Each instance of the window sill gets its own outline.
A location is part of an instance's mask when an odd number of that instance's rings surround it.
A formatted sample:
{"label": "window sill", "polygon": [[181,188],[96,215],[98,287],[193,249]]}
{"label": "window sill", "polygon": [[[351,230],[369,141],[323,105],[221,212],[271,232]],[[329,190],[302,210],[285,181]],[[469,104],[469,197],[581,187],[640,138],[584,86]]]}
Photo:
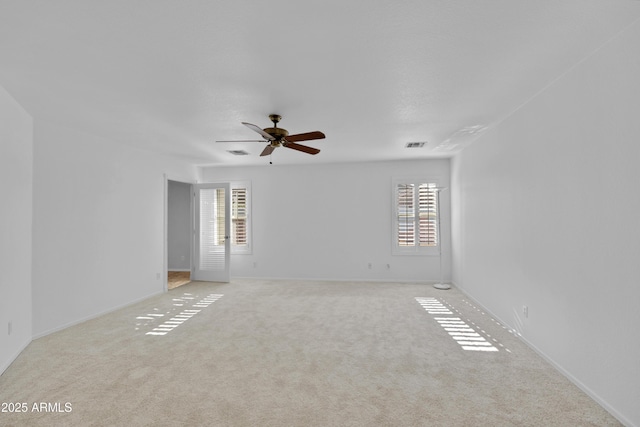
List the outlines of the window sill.
{"label": "window sill", "polygon": [[440,254],[437,248],[433,248],[432,250],[413,250],[415,251],[409,250],[405,251],[396,249],[392,250],[392,256],[419,256],[438,257]]}

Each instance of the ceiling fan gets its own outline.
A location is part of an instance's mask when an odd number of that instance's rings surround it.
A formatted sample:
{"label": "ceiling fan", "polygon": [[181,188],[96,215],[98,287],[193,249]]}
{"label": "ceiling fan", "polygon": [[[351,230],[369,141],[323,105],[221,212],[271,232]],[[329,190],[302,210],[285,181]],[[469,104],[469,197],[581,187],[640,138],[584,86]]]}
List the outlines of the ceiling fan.
{"label": "ceiling fan", "polygon": [[286,129],[277,127],[278,122],[281,120],[281,116],[276,114],[272,114],[268,116],[273,123],[273,127],[270,127],[262,129],[254,124],[243,122],[241,123],[259,134],[265,139],[261,140],[248,140],[226,141],[215,141],[218,142],[267,142],[268,144],[259,156],[266,156],[271,154],[276,148],[281,146],[310,154],[315,155],[321,151],[315,148],[299,144],[296,142],[319,139],[325,139],[324,133],[317,131],[290,135]]}

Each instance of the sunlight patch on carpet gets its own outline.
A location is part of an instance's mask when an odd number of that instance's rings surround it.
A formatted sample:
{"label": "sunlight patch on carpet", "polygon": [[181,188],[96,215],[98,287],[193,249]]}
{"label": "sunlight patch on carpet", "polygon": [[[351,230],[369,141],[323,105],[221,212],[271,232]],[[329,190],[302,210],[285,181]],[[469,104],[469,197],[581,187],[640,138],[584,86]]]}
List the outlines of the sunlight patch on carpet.
{"label": "sunlight patch on carpet", "polygon": [[463,314],[450,305],[442,302],[436,298],[430,297],[415,297],[415,299],[438,323],[461,347],[464,350],[468,351],[491,352],[495,352],[499,351],[498,346],[510,351],[480,328],[474,329],[475,324],[468,319],[464,320],[460,317]]}
{"label": "sunlight patch on carpet", "polygon": [[[136,317],[137,322],[135,330],[153,328],[144,335],[161,336],[165,335],[184,323],[222,297],[224,294],[210,294],[196,301],[197,296],[190,293],[185,293],[179,298],[173,298],[172,301],[173,308],[165,313],[161,313],[159,309],[155,308],[153,313],[148,313]],[[162,322],[155,326],[156,322]],[[173,313],[179,310],[181,310],[177,313]]]}

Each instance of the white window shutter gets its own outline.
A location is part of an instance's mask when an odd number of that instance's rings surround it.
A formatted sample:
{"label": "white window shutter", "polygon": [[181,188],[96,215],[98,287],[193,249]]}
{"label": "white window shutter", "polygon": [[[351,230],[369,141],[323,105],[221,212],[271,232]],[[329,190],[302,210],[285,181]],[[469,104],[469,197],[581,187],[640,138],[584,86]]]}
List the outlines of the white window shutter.
{"label": "white window shutter", "polygon": [[232,188],[232,244],[236,246],[247,246],[247,192],[246,188]]}
{"label": "white window shutter", "polygon": [[397,184],[397,197],[396,201],[397,211],[397,244],[402,247],[415,246],[415,205],[414,201],[415,197],[415,189],[413,184]]}
{"label": "white window shutter", "polygon": [[225,204],[224,189],[211,188],[213,189],[200,189],[200,268],[203,270],[217,270],[224,266],[225,261],[224,256],[224,250],[220,250],[220,246],[224,248],[225,240]]}
{"label": "white window shutter", "polygon": [[419,222],[419,242],[420,246],[437,246],[438,242],[437,229],[437,198],[435,190],[437,184],[431,183],[423,183],[419,185],[418,198]]}

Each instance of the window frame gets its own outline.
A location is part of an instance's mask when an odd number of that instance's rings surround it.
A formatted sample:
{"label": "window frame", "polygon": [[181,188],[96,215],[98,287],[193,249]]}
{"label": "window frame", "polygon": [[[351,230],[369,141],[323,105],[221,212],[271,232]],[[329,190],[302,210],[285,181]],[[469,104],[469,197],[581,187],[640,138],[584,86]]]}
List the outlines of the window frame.
{"label": "window frame", "polygon": [[[399,246],[399,231],[400,225],[398,212],[399,208],[398,199],[398,186],[403,184],[408,185],[414,185],[417,190],[421,184],[433,184],[437,187],[442,187],[442,178],[438,176],[428,175],[423,176],[392,177],[391,194],[391,239],[392,255],[413,256],[440,256],[440,246],[442,242],[442,218],[436,217],[436,244],[432,246],[420,246],[419,241],[419,224],[420,220],[418,200],[419,196],[419,191],[415,191],[413,196],[414,210],[413,220],[414,234],[416,238],[415,242],[418,243],[411,246]],[[442,206],[436,206],[436,215],[442,215]],[[439,202],[442,203],[441,197]]]}

